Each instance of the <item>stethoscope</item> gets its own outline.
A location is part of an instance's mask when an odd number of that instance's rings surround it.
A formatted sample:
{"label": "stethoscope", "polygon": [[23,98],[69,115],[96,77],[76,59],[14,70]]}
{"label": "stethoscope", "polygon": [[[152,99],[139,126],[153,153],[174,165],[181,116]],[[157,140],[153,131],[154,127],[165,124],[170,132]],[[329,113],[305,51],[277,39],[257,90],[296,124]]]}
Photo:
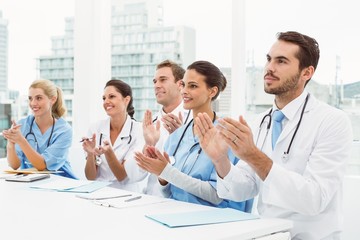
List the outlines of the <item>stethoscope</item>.
{"label": "stethoscope", "polygon": [[[191,109],[189,110],[188,111],[187,116],[184,122],[184,124],[186,124],[188,120],[191,113]],[[156,116],[152,121],[153,123],[157,121],[156,120],[158,119],[158,116]]]}
{"label": "stethoscope", "polygon": [[[291,140],[287,149],[288,150],[284,152],[282,156],[282,160],[285,162],[288,160],[291,147],[294,139],[296,135],[302,120],[305,110],[310,94],[308,93],[305,99],[305,100],[301,113],[300,118],[296,126],[296,128],[292,136]],[[272,118],[272,110],[274,109],[270,109],[270,111],[263,117],[259,127],[259,129],[256,142],[256,146],[258,146],[258,142],[260,134],[262,129],[262,125],[264,124],[268,124],[266,126],[266,133],[262,144],[260,149],[262,150],[265,142],[268,135],[269,130],[271,126]],[[266,119],[268,119],[267,123],[266,123]]]}
{"label": "stethoscope", "polygon": [[[37,139],[35,135],[32,130],[33,125],[35,118],[35,116],[32,120],[31,125],[30,123],[30,128],[29,132],[25,135],[25,140],[26,138],[29,142],[28,138],[31,134],[33,137],[36,145],[37,147],[38,141],[37,143]],[[51,138],[53,134],[55,122],[55,120],[54,116],[52,116],[53,120],[53,124],[52,126],[50,135],[47,142],[47,147],[49,147]]]}
{"label": "stethoscope", "polygon": [[[186,126],[181,136],[173,153],[170,158],[172,158],[172,162],[174,165],[175,161],[175,156],[179,148],[180,144],[184,137],[187,130],[192,123],[193,121],[193,119],[191,119],[191,120]],[[188,172],[190,173],[194,166],[198,158],[202,151],[202,150],[201,146],[197,153],[195,160],[193,164]],[[189,157],[190,152],[195,148],[195,146],[199,145],[199,142],[196,142],[190,149],[188,155]],[[180,169],[181,173],[188,159],[188,157],[187,157],[183,163],[181,168]],[[216,119],[216,112],[212,112],[215,114],[214,115],[212,122],[214,123]]]}
{"label": "stethoscope", "polygon": [[[131,145],[130,144],[132,140],[132,134],[131,136],[133,127],[133,121],[136,121],[133,119],[132,118],[130,128],[128,136],[121,137],[120,139],[122,140],[126,138],[130,138],[129,139],[127,143],[127,145]],[[96,156],[95,163],[98,167],[102,162],[102,158],[101,160],[100,156]],[[99,142],[99,146],[101,146],[103,137],[105,135],[102,133],[100,133]],[[127,152],[127,150],[124,155],[125,156]],[[130,147],[129,148],[130,150]]]}

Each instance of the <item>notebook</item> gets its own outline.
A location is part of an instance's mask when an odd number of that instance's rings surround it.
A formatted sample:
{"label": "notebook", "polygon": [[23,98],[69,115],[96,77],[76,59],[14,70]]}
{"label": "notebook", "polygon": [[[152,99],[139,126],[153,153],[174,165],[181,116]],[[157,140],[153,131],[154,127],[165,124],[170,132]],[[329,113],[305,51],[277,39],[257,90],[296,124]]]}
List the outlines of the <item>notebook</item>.
{"label": "notebook", "polygon": [[43,179],[49,178],[50,176],[50,174],[15,174],[17,175],[12,175],[8,177],[5,178],[6,181],[21,182],[31,182]]}

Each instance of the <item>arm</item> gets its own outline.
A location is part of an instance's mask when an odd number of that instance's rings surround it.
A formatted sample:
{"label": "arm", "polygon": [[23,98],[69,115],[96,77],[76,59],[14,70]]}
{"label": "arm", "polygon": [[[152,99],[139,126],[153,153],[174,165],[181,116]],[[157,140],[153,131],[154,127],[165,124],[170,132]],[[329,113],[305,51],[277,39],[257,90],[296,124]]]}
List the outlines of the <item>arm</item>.
{"label": "arm", "polygon": [[304,168],[299,171],[298,169],[291,170],[284,167],[277,163],[274,164],[267,178],[264,182],[264,186],[263,195],[266,203],[282,207],[300,213],[310,215],[316,215],[328,209],[330,204],[338,198],[341,198],[342,181],[346,170],[346,164],[351,148],[352,136],[351,125],[349,120],[345,114],[339,111],[327,113],[326,120],[319,109],[308,122],[309,128],[304,128],[302,133],[307,137],[302,139],[301,146],[292,149],[294,160],[304,162],[296,167]]}
{"label": "arm", "polygon": [[217,194],[216,189],[207,181],[203,181],[199,179],[194,178],[180,171],[168,163],[162,172],[159,177],[163,179],[181,189],[215,205],[220,204],[223,199],[219,198]]}

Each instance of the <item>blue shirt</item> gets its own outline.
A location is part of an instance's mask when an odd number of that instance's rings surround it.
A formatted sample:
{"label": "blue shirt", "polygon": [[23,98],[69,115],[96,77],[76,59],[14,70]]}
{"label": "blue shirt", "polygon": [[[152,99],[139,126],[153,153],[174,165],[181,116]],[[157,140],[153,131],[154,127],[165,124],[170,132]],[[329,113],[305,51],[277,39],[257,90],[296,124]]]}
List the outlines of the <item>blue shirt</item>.
{"label": "blue shirt", "polygon": [[[71,145],[72,141],[72,130],[70,125],[62,118],[57,119],[53,127],[53,132],[51,126],[43,135],[41,132],[35,121],[34,121],[32,125],[32,129],[30,129],[32,121],[34,120],[34,115],[30,115],[25,118],[20,120],[18,124],[21,124],[21,131],[23,135],[27,140],[34,150],[35,149],[44,158],[46,165],[47,170],[59,170],[64,172],[58,174],[60,175],[72,178],[77,179],[72,170],[69,163],[68,158],[69,149]],[[21,148],[16,144],[15,146],[17,155],[21,162],[21,169],[33,168],[33,166],[27,158]]]}
{"label": "blue shirt", "polygon": [[[217,174],[214,166],[210,158],[202,151],[197,137],[193,135],[192,126],[193,128],[193,120],[190,123],[181,127],[171,134],[165,144],[164,149],[169,155],[175,157],[175,162],[173,166],[182,172],[188,175],[203,181],[207,181],[216,189]],[[228,207],[238,209],[238,210],[250,212],[252,207],[252,200],[241,202],[236,202],[228,200],[223,200],[219,205],[215,205],[183,190],[169,183],[170,185],[171,198],[182,201],[223,208]],[[228,156],[234,165],[238,160],[229,149]],[[174,153],[180,140],[181,140],[175,155]],[[184,134],[183,139],[180,138]],[[218,123],[215,120],[215,125]]]}

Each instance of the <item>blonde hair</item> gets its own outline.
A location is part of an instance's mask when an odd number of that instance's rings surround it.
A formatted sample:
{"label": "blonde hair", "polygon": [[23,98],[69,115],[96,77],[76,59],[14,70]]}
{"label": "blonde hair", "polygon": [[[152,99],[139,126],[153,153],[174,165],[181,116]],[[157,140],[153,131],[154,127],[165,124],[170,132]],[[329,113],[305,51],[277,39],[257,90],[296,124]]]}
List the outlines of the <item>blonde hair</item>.
{"label": "blonde hair", "polygon": [[32,88],[39,88],[43,90],[45,95],[49,98],[56,97],[56,100],[52,107],[52,114],[55,118],[59,118],[65,115],[67,110],[64,104],[63,99],[63,94],[62,90],[51,81],[46,79],[38,79],[40,80],[36,80],[30,85],[29,89]]}

